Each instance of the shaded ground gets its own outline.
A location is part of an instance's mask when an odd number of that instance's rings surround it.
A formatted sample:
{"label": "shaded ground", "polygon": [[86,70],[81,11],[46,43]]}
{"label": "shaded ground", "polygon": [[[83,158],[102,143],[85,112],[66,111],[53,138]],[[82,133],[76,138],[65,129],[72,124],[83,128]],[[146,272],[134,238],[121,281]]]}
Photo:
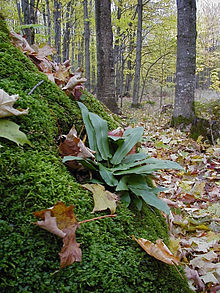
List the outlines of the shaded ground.
{"label": "shaded ground", "polygon": [[154,115],[151,106],[147,105],[142,109],[133,110],[129,106],[129,100],[126,100],[123,112],[124,123],[130,125],[141,125],[145,127],[145,135],[142,141],[142,148],[150,155],[160,159],[167,159],[178,162],[185,168],[185,172],[167,171],[156,172],[155,181],[157,184],[167,188],[165,192],[161,193],[160,197],[165,200],[172,209],[172,213],[168,219],[170,230],[170,249],[181,258],[181,262],[184,266],[191,288],[197,292],[220,292],[220,265],[219,261],[220,221],[220,143],[219,139],[217,145],[212,146],[200,136],[196,142],[190,139],[187,134],[175,130],[166,126],[170,116],[166,114],[160,115],[158,114]]}

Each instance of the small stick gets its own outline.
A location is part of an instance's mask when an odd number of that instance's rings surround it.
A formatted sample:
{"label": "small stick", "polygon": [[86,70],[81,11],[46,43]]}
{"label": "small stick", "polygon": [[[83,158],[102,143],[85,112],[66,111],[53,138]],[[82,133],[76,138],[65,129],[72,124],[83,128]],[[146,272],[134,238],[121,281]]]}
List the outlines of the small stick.
{"label": "small stick", "polygon": [[179,270],[176,264],[174,264],[176,263],[172,261],[173,264],[176,270],[182,279],[184,280],[184,278],[180,271]]}
{"label": "small stick", "polygon": [[36,88],[41,85],[44,81],[45,80],[42,80],[34,86],[30,91],[28,94],[29,95],[31,95]]}
{"label": "small stick", "polygon": [[84,128],[84,126],[83,124],[78,135],[78,137],[79,139],[81,135]]}
{"label": "small stick", "polygon": [[78,224],[80,224],[93,221],[105,218],[110,217],[115,217],[118,215],[114,214],[112,215],[106,215],[94,218],[85,220],[78,222]]}

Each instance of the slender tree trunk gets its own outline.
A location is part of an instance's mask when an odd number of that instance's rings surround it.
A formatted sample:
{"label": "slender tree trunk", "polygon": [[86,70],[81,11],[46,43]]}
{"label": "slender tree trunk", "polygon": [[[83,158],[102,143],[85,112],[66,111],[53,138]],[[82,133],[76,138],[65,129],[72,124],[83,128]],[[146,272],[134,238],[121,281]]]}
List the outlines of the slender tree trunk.
{"label": "slender tree trunk", "polygon": [[175,100],[173,118],[176,118],[180,116],[192,120],[195,116],[194,103],[195,81],[196,57],[196,0],[177,0],[177,11],[178,24],[177,47],[177,53],[176,76],[176,83]]}
{"label": "slender tree trunk", "polygon": [[[30,17],[29,4],[29,0],[23,0],[21,1],[22,7],[23,17],[24,21],[24,25],[30,24]],[[29,28],[25,28],[27,29],[24,29],[27,40],[30,44],[31,41],[31,30]]]}
{"label": "slender tree trunk", "polygon": [[[29,16],[29,20],[30,24],[35,24],[35,0],[30,0],[30,4],[29,11],[30,15]],[[35,36],[35,32],[34,28],[30,28],[30,44],[34,44]]]}
{"label": "slender tree trunk", "polygon": [[112,112],[117,113],[119,112],[115,97],[114,72],[113,47],[113,37],[111,19],[111,0],[95,0],[95,9],[96,31],[97,55],[97,98],[105,104]]}
{"label": "slender tree trunk", "polygon": [[84,6],[84,27],[85,45],[85,67],[86,73],[85,71],[85,76],[87,80],[85,84],[85,86],[89,92],[90,90],[90,33],[89,20],[88,9],[88,5],[87,0],[84,0],[83,4]]}
{"label": "slender tree trunk", "polygon": [[44,28],[45,26],[44,30],[45,38],[47,37],[47,23],[46,18],[45,5],[43,7],[43,16]]}
{"label": "slender tree trunk", "polygon": [[46,0],[47,12],[47,16],[48,30],[48,44],[51,45],[51,18],[50,13],[49,0]]}
{"label": "slender tree trunk", "polygon": [[20,1],[17,0],[16,2],[18,14],[20,23],[21,26],[23,23],[21,15],[21,12]]}
{"label": "slender tree trunk", "polygon": [[91,54],[91,62],[92,60],[91,65],[92,69],[91,76],[92,74],[91,78],[92,78],[91,86],[94,93],[96,92],[96,57],[95,46],[95,42],[94,37],[92,37],[91,42],[91,49],[92,47]]}
{"label": "slender tree trunk", "polygon": [[133,98],[132,105],[133,107],[137,107],[138,106],[139,94],[140,77],[141,59],[142,40],[142,0],[138,0],[138,4],[137,8],[138,14],[138,19],[137,38],[136,59],[135,75],[133,89]]}
{"label": "slender tree trunk", "polygon": [[55,58],[57,63],[61,63],[61,2],[57,1],[59,0],[54,0],[54,22],[55,40],[55,45],[57,53]]}
{"label": "slender tree trunk", "polygon": [[120,105],[121,109],[123,105],[123,99],[124,83],[124,72],[125,62],[124,57],[125,45],[123,42],[121,45],[121,73],[120,88],[120,95],[121,101]]}
{"label": "slender tree trunk", "polygon": [[71,22],[73,9],[72,9],[71,5],[71,1],[69,2],[68,2],[66,14],[66,25],[63,38],[63,62],[66,62],[64,61],[69,60],[69,56],[70,40]]}
{"label": "slender tree trunk", "polygon": [[74,66],[75,57],[74,53],[75,55],[75,49],[74,51],[75,47],[74,36],[74,30],[72,26],[71,31],[71,66]]}
{"label": "slender tree trunk", "polygon": [[78,67],[83,67],[83,57],[84,43],[84,39],[82,35],[82,39],[78,41]]}
{"label": "slender tree trunk", "polygon": [[[120,34],[120,26],[118,26],[117,29],[117,37],[115,43],[114,49],[114,53],[115,71],[115,81],[116,91],[116,95],[117,101],[120,94],[120,84],[121,80],[120,75],[120,46],[119,42]],[[120,0],[118,4],[119,6],[118,5],[117,15],[117,19],[120,20],[121,16],[121,0]]]}

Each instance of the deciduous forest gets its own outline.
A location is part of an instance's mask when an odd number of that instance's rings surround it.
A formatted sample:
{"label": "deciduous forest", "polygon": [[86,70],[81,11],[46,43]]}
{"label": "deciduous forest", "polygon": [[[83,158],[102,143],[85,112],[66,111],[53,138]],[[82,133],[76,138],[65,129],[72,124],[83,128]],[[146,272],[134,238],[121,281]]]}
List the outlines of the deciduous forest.
{"label": "deciduous forest", "polygon": [[200,292],[215,293],[220,291],[219,245],[220,241],[220,21],[220,2],[213,0],[9,0],[0,0],[0,237],[0,292],[86,292],[122,293],[127,292],[181,293]]}

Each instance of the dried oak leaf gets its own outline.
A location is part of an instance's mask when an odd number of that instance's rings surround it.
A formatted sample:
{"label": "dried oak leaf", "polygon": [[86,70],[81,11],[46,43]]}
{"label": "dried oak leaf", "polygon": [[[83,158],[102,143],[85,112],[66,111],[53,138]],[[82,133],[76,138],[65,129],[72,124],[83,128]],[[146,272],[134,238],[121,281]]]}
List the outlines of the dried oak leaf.
{"label": "dried oak leaf", "polygon": [[18,95],[13,95],[9,96],[4,90],[0,89],[0,118],[12,116],[16,116],[24,114],[28,114],[28,109],[22,110],[20,110],[13,108],[13,106],[16,101],[19,97]]}
{"label": "dried oak leaf", "polygon": [[73,211],[73,204],[68,207],[62,202],[57,202],[55,206],[51,208],[40,211],[34,212],[35,216],[43,220],[38,222],[34,223],[44,229],[62,238],[63,240],[63,246],[60,253],[59,252],[60,258],[60,270],[66,266],[71,265],[75,261],[81,262],[82,254],[80,247],[79,249],[80,244],[76,243],[75,234],[76,230],[79,226],[75,215]]}
{"label": "dried oak leaf", "polygon": [[118,198],[115,194],[105,190],[104,186],[103,186],[99,184],[85,184],[81,186],[92,192],[94,201],[94,208],[92,212],[93,213],[97,211],[100,211],[105,210],[109,208],[111,212],[111,214],[114,214],[116,210],[116,203],[118,199]]}
{"label": "dried oak leaf", "polygon": [[161,261],[170,265],[174,265],[174,264],[178,265],[179,263],[179,258],[173,255],[166,245],[165,245],[161,239],[156,240],[156,244],[155,244],[148,240],[141,238],[137,239],[133,236],[132,235],[132,239],[136,241],[148,254]]}

